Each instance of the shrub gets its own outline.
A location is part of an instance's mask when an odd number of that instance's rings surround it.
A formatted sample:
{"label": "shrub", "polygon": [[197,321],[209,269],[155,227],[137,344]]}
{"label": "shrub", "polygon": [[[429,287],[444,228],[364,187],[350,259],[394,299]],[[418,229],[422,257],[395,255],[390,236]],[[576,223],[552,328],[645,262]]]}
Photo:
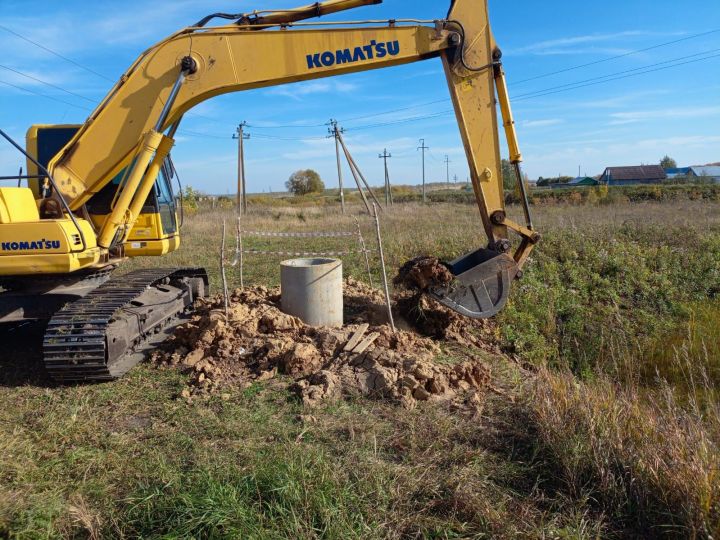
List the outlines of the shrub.
{"label": "shrub", "polygon": [[301,196],[313,193],[323,192],[325,187],[319,175],[316,171],[309,169],[304,170],[300,170],[293,173],[285,184],[289,192],[297,196]]}

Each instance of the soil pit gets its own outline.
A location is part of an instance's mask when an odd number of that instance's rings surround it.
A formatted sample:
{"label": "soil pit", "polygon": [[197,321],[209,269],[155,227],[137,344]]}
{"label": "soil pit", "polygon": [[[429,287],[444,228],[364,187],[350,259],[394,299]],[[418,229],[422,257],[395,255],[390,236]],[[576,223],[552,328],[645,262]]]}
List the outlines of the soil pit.
{"label": "soil pit", "polygon": [[[307,326],[300,319],[281,313],[279,288],[251,287],[231,293],[228,317],[225,316],[222,297],[201,302],[191,320],[178,327],[175,333],[153,356],[155,364],[178,367],[189,373],[189,385],[182,393],[184,398],[217,392],[227,393],[233,388],[243,388],[255,382],[273,379],[279,374],[285,374],[291,388],[308,407],[323,401],[356,395],[393,401],[411,409],[419,401],[437,400],[458,403],[478,403],[478,394],[492,387],[490,367],[470,354],[468,360],[455,364],[443,364],[433,361],[441,350],[435,341],[410,329],[399,329],[394,334],[386,324],[384,299],[381,292],[351,278],[344,283],[345,326],[337,329]],[[429,300],[434,306],[426,305],[423,332],[437,338],[453,339],[464,345],[483,345],[482,332],[488,335],[484,321],[471,321]],[[475,326],[473,333],[462,324]]]}

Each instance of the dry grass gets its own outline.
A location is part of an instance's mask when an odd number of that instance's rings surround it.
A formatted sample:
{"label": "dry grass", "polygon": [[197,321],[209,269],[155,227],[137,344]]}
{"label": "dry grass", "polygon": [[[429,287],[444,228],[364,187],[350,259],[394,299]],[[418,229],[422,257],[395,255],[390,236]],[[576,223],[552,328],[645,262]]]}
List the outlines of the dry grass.
{"label": "dry grass", "polygon": [[[184,381],[178,373],[143,366],[118,383],[57,389],[22,368],[33,359],[0,357],[0,537],[25,538],[353,538],[596,538],[717,537],[720,457],[718,307],[707,300],[720,291],[720,216],[717,203],[686,203],[540,208],[535,218],[546,239],[534,257],[525,279],[515,286],[512,304],[499,319],[508,354],[488,359],[497,382],[514,400],[488,395],[475,417],[430,404],[411,411],[362,400],[329,404],[312,412],[312,419],[285,391],[263,384],[190,405],[177,398]],[[480,246],[484,237],[475,208],[468,205],[406,205],[398,205],[381,217],[389,270],[420,253],[450,258]],[[356,217],[369,244],[374,245],[373,225],[355,205],[347,217],[333,207],[254,208],[243,220],[245,229],[277,231],[354,230]],[[217,291],[221,221],[234,222],[232,210],[197,213],[186,221],[182,249],[165,259],[133,260],[128,268],[151,265],[207,266]],[[250,256],[246,268],[246,282],[277,285],[279,257]],[[260,249],[328,250],[343,247],[334,240],[251,240],[250,246]],[[364,279],[364,261],[345,259],[346,273]],[[38,336],[14,334],[10,343],[27,343]],[[443,346],[443,361],[454,361],[455,348]],[[231,287],[239,284],[238,272],[230,272]]]}
{"label": "dry grass", "polygon": [[536,443],[556,489],[572,500],[588,500],[588,506],[602,513],[606,519],[644,536],[669,535],[676,537],[705,538],[716,537],[720,532],[720,511],[717,506],[720,495],[719,403],[715,398],[708,404],[707,393],[716,393],[706,380],[698,382],[704,407],[694,397],[688,404],[685,396],[678,396],[672,387],[662,382],[652,391],[637,387],[622,387],[604,377],[589,383],[580,382],[569,373],[559,374],[542,370],[526,403],[529,419],[536,432]]}

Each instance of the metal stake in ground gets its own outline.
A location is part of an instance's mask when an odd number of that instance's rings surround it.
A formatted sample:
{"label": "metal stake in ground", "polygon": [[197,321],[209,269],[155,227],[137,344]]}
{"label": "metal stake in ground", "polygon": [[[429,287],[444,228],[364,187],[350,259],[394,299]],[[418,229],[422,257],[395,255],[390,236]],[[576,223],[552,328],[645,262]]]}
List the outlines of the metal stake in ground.
{"label": "metal stake in ground", "polygon": [[390,296],[389,292],[382,244],[379,217],[377,210],[377,206],[373,203],[373,212],[375,220],[377,237],[378,248],[381,266],[387,310],[389,323],[394,334],[396,330],[392,313]]}
{"label": "metal stake in ground", "polygon": [[353,216],[356,224],[357,229],[357,233],[360,249],[364,256],[367,270],[368,274],[369,284],[372,288],[373,284],[368,253],[361,230],[360,224],[358,219]]}
{"label": "metal stake in ground", "polygon": [[228,316],[228,293],[226,276],[225,267],[225,256],[226,234],[226,225],[225,220],[223,220],[222,231],[221,247],[220,252],[220,266],[222,282],[223,286],[224,306],[225,313],[226,319]]}

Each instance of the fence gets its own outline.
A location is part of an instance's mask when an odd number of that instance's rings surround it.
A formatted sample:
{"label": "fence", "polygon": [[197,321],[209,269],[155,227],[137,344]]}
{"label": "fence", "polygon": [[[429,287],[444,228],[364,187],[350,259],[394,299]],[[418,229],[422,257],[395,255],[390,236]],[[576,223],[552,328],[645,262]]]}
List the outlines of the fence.
{"label": "fence", "polygon": [[[373,286],[369,255],[372,251],[367,248],[359,222],[356,218],[356,231],[321,231],[299,232],[282,232],[251,230],[242,230],[241,220],[238,216],[236,226],[236,237],[234,255],[232,261],[226,261],[226,224],[223,220],[222,237],[220,255],[220,264],[226,315],[228,311],[228,293],[226,273],[226,266],[238,267],[240,276],[240,287],[244,289],[244,277],[245,255],[256,255],[294,257],[339,257],[361,254],[364,258],[370,286]],[[244,247],[243,239],[247,237],[274,238],[280,239],[287,238],[355,238],[357,243],[357,248],[338,251],[301,251],[258,249],[248,249]],[[395,327],[391,307],[380,227],[380,223],[376,205],[372,204],[377,238],[377,248],[387,307],[388,319],[394,333]]]}

